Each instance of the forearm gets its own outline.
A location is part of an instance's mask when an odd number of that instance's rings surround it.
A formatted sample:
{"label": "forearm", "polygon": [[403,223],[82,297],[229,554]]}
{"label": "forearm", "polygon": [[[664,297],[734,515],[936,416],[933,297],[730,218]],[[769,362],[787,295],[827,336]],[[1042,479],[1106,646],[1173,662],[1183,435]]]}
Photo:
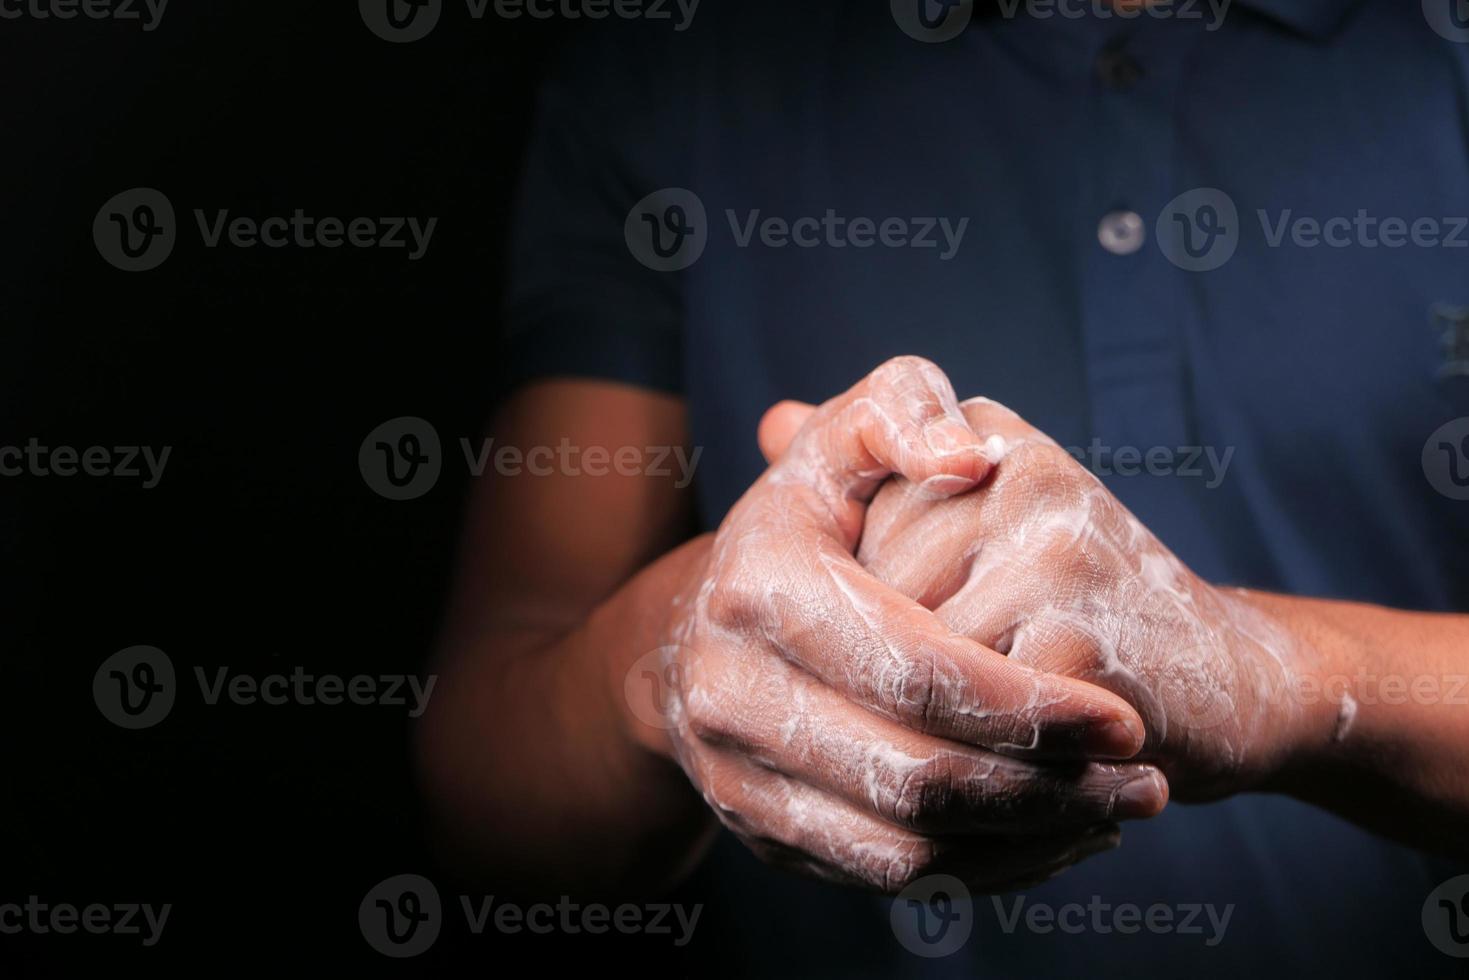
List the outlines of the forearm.
{"label": "forearm", "polygon": [[714,825],[707,808],[660,744],[661,732],[635,721],[624,697],[624,678],[637,659],[657,648],[672,600],[698,571],[708,552],[708,538],[700,538],[670,553],[641,572],[576,626],[557,638],[492,623],[482,633],[453,642],[442,663],[438,700],[426,716],[419,749],[429,797],[456,854],[504,881],[586,888],[626,885],[656,887],[681,873],[700,853]]}
{"label": "forearm", "polygon": [[1469,616],[1405,612],[1361,604],[1248,593],[1240,593],[1316,651],[1309,673],[1296,679],[1289,706],[1309,720],[1301,743],[1270,787],[1329,808],[1374,829],[1419,843],[1426,841],[1450,853],[1469,855]]}

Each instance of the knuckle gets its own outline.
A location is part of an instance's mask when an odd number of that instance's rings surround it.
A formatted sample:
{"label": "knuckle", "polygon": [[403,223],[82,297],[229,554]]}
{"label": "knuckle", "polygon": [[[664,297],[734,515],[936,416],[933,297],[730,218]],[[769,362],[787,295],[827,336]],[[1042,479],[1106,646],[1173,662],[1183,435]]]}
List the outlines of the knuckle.
{"label": "knuckle", "polygon": [[713,700],[704,696],[700,690],[690,691],[685,700],[685,718],[690,734],[703,742],[714,742],[723,739],[725,725],[720,713],[715,709]]}
{"label": "knuckle", "polygon": [[742,627],[756,618],[764,603],[764,591],[756,587],[756,578],[748,574],[726,574],[717,576],[709,593],[706,606],[706,613],[709,620],[715,626],[732,629]]}
{"label": "knuckle", "polygon": [[1038,460],[1043,462],[1047,469],[1059,477],[1066,477],[1076,480],[1084,470],[1074,454],[1042,433],[1037,432],[1031,444],[1035,447]]}
{"label": "knuckle", "polygon": [[934,654],[921,650],[909,650],[895,658],[879,680],[877,698],[899,721],[920,732],[930,732],[936,723],[938,689],[937,666]]}
{"label": "knuckle", "polygon": [[902,774],[894,790],[891,805],[891,816],[898,825],[912,829],[918,829],[928,825],[952,810],[957,796],[952,762],[943,755],[928,760]]}
{"label": "knuckle", "polygon": [[896,845],[882,864],[880,871],[880,883],[883,890],[892,893],[897,893],[931,873],[937,864],[938,848],[934,841],[925,838],[919,838]]}
{"label": "knuckle", "polygon": [[886,360],[873,371],[870,377],[873,381],[884,382],[907,378],[930,378],[936,373],[941,377],[942,373],[936,364],[926,358],[916,355],[899,355]]}
{"label": "knuckle", "polygon": [[1072,456],[1063,449],[1051,442],[1032,439],[1027,439],[1016,444],[1007,457],[1007,461],[1013,460],[1012,469],[1023,469],[1027,480],[1027,489],[1033,492],[1039,491],[1049,499],[1076,496],[1084,485],[1078,477],[1079,468]]}
{"label": "knuckle", "polygon": [[689,669],[685,671],[684,688],[682,695],[684,719],[691,734],[702,742],[719,742],[732,735],[729,714],[724,709],[721,699],[714,693],[715,687],[696,669]]}

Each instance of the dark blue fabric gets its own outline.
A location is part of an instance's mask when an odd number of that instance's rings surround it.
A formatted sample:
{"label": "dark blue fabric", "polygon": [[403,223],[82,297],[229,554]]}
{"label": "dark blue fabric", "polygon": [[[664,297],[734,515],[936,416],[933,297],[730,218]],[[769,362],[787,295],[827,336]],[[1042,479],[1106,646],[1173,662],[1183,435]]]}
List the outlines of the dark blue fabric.
{"label": "dark blue fabric", "polygon": [[[591,374],[683,393],[701,458],[697,481],[705,526],[712,527],[763,468],[752,436],[762,410],[781,397],[824,400],[893,354],[923,354],[941,365],[962,397],[982,393],[1008,404],[1066,446],[1233,448],[1224,480],[1106,476],[1107,485],[1194,569],[1210,581],[1429,610],[1469,610],[1469,505],[1435,493],[1419,461],[1430,432],[1469,411],[1465,380],[1441,376],[1445,353],[1432,311],[1469,307],[1469,247],[1272,247],[1257,215],[1423,219],[1469,215],[1469,48],[1433,33],[1417,3],[1235,2],[1218,31],[1195,19],[1010,18],[991,10],[947,44],[920,44],[896,29],[886,2],[705,0],[690,30],[618,23],[572,49],[545,89],[541,128],[527,160],[512,291],[512,377]],[[1158,820],[1128,826],[1123,847],[1027,894],[1030,901],[1199,902],[1236,905],[1223,943],[1205,948],[1201,936],[1002,933],[989,898],[976,899],[976,933],[962,954],[932,963],[908,956],[893,940],[884,903],[767,871],[726,840],[702,874],[749,903],[700,925],[723,938],[721,963],[858,973],[945,973],[982,977],[1239,975],[1245,971],[1351,975],[1462,975],[1463,965],[1430,947],[1419,920],[1424,898],[1452,870],[1293,800],[1250,796],[1204,807],[1173,806]],[[726,213],[757,210],[764,216],[969,217],[961,248],[946,262],[932,249],[739,246]],[[623,223],[634,202],[666,186],[693,190],[708,211],[708,248],[685,272],[653,273],[631,257]],[[1219,269],[1185,272],[1164,256],[1154,222],[1176,196],[1198,187],[1223,190],[1239,211],[1237,252]],[[1148,241],[1135,254],[1112,254],[1098,243],[1098,221],[1116,210],[1142,215]],[[1099,57],[1121,46],[1137,71],[1130,82],[1098,69]]]}

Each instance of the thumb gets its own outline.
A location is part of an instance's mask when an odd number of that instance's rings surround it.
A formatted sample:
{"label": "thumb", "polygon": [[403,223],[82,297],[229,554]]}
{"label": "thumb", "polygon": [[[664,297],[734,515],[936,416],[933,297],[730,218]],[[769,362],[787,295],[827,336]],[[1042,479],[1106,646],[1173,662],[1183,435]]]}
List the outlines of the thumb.
{"label": "thumb", "polygon": [[797,401],[786,400],[778,403],[766,411],[759,424],[757,434],[758,444],[767,463],[773,463],[785,453],[796,435],[815,410],[815,406]]}

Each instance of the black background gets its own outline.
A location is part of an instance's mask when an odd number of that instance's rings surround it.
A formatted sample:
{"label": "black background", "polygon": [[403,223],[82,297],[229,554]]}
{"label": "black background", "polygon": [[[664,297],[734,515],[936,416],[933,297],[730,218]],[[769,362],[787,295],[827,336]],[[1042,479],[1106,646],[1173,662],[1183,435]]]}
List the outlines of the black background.
{"label": "black background", "polygon": [[[444,602],[468,480],[454,444],[481,433],[496,396],[496,331],[506,223],[539,71],[568,28],[564,23],[472,19],[453,1],[428,39],[394,46],[368,32],[354,4],[175,0],[151,34],[135,21],[0,19],[0,109],[4,351],[0,444],[172,447],[160,485],[103,477],[0,478],[0,547],[6,553],[0,683],[4,758],[0,902],[174,904],[161,943],[149,950],[125,936],[0,936],[0,975],[75,976],[80,963],[193,975],[238,967],[410,975],[468,965],[481,972],[514,952],[547,964],[566,950],[451,930],[419,961],[388,961],[369,949],[356,926],[357,903],[374,883],[401,872],[447,874],[429,861],[410,768],[405,708],[203,705],[192,672],[382,674],[424,671]],[[315,217],[439,217],[426,257],[409,263],[404,250],[203,247],[192,209],[263,218],[300,209]],[[140,643],[165,650],[180,674],[181,699],[163,724],[128,733],[105,721],[90,696],[93,673],[109,654]],[[430,420],[446,444],[444,476],[426,497],[394,503],[372,493],[357,470],[358,445],[378,423],[406,414]],[[160,269],[128,274],[106,264],[92,241],[92,219],[111,196],[139,185],[164,191],[179,215],[179,244]]]}

